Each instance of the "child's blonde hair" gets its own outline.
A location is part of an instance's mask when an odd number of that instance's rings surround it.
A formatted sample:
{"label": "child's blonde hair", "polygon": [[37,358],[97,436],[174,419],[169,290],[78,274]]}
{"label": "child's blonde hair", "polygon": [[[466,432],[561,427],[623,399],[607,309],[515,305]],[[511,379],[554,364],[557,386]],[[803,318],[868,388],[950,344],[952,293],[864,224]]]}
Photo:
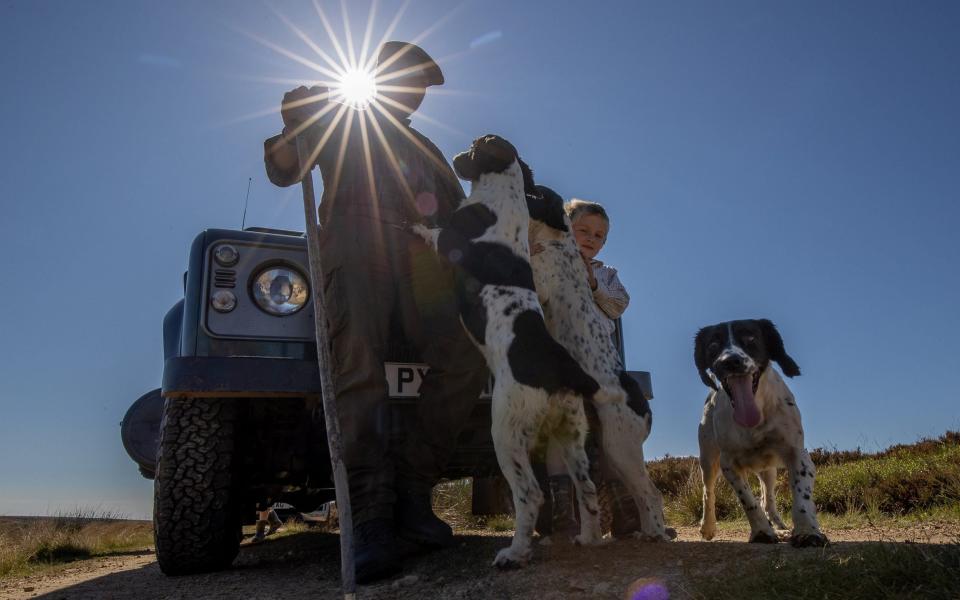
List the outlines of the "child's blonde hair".
{"label": "child's blonde hair", "polygon": [[603,206],[597,203],[580,199],[574,198],[564,205],[564,210],[572,222],[582,215],[599,215],[606,221],[609,227],[610,221],[609,217]]}

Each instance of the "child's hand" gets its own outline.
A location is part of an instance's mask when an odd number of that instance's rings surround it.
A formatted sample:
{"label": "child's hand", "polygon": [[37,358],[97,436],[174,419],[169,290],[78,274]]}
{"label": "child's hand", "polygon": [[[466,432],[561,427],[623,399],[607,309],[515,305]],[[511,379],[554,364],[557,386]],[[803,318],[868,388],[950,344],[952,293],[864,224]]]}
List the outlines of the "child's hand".
{"label": "child's hand", "polygon": [[581,257],[586,267],[588,276],[588,281],[591,290],[597,290],[598,283],[595,277],[592,264],[590,259],[585,256],[586,255],[581,254]]}

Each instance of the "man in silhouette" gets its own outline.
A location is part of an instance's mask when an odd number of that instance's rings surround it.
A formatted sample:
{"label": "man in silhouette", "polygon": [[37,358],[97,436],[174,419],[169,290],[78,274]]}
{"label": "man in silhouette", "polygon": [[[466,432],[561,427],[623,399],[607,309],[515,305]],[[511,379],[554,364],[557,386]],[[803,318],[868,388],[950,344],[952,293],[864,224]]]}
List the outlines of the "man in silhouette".
{"label": "man in silhouette", "polygon": [[[445,547],[452,541],[452,529],[431,511],[431,490],[455,447],[456,437],[488,378],[484,361],[461,327],[454,298],[452,266],[401,225],[419,221],[432,226],[443,224],[464,197],[462,188],[437,147],[410,126],[410,117],[422,103],[427,88],[445,82],[439,66],[420,47],[404,42],[387,42],[378,51],[380,89],[375,106],[362,110],[338,106],[317,120],[313,117],[329,102],[327,89],[300,87],[285,94],[282,105],[284,132],[265,141],[266,170],[271,181],[280,187],[296,184],[301,176],[294,134],[300,127],[323,178],[324,190],[319,210],[322,227],[320,239],[336,399],[342,428],[343,458],[348,474],[356,540],[356,581],[367,583],[400,571],[397,536],[426,549]],[[384,369],[391,327],[398,328],[430,367],[420,387],[417,425],[409,431],[403,448],[389,447],[388,392]]]}

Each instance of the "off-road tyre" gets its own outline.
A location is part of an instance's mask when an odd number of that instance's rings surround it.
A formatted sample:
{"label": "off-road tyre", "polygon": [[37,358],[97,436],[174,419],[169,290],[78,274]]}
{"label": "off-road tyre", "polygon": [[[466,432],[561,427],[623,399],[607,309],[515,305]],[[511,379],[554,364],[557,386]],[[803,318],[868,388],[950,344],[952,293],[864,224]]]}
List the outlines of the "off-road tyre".
{"label": "off-road tyre", "polygon": [[514,511],[511,492],[508,484],[502,475],[484,477],[474,477],[471,486],[471,514],[475,516],[488,516],[510,514]]}
{"label": "off-road tyre", "polygon": [[597,497],[599,509],[599,514],[600,526],[602,535],[606,535],[612,532],[615,515],[615,498],[617,491],[610,481],[604,481],[598,486],[597,493]]}
{"label": "off-road tyre", "polygon": [[609,533],[615,538],[627,537],[635,533],[643,533],[641,521],[637,506],[626,487],[621,481],[613,479],[606,479],[598,487],[598,502],[600,509],[601,532],[605,535]]}
{"label": "off-road tyre", "polygon": [[220,570],[228,567],[237,555],[242,537],[242,524],[238,478],[239,462],[235,445],[239,421],[237,400],[206,399],[167,399],[163,416],[154,495],[154,528],[157,557],[161,571],[168,575],[180,575]]}

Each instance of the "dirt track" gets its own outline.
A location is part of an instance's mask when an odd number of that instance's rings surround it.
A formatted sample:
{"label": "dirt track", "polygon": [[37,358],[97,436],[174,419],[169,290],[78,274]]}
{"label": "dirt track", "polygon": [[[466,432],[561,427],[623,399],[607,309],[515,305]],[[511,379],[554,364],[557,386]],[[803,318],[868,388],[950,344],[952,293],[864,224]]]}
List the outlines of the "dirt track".
{"label": "dirt track", "polygon": [[[701,542],[695,528],[680,528],[678,541],[650,545],[634,540],[615,541],[601,547],[585,549],[561,543],[536,547],[535,562],[522,571],[499,572],[489,566],[496,550],[508,544],[508,536],[480,532],[459,532],[454,550],[406,559],[404,575],[377,585],[360,587],[356,597],[364,599],[418,600],[422,598],[517,599],[558,600],[562,598],[593,598],[620,599],[636,580],[660,581],[669,588],[672,598],[684,598],[689,574],[708,574],[732,564],[780,554],[786,557],[819,554],[819,549],[796,550],[783,543],[774,546],[745,544],[746,532],[721,533],[718,540],[709,543]],[[275,539],[253,546],[245,543],[234,566],[226,572],[170,579],[160,572],[151,549],[74,563],[48,574],[0,583],[0,600],[15,598],[74,598],[189,599],[200,598],[283,599],[339,597],[339,541],[334,534],[307,532]],[[941,543],[955,541],[960,533],[958,525],[930,523],[916,529],[828,531],[836,550],[878,540]]]}

